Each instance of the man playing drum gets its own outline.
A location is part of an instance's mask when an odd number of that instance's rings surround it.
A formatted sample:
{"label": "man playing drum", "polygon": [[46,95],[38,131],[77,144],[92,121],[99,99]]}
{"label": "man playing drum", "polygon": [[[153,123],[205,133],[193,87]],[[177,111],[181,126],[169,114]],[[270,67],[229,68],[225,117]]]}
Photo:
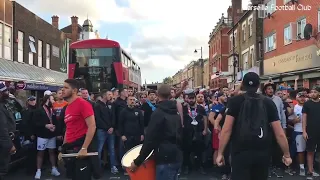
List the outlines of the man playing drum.
{"label": "man playing drum", "polygon": [[181,167],[182,158],[182,154],[180,146],[181,140],[181,133],[182,129],[181,118],[178,112],[177,107],[177,102],[170,100],[171,93],[170,95],[171,88],[167,85],[162,85],[158,90],[159,103],[156,110],[152,113],[150,121],[147,130],[145,140],[143,144],[142,148],[138,157],[134,160],[129,168],[131,171],[135,171],[146,159],[154,149],[154,157],[156,164],[156,180],[176,180],[178,175],[179,168]]}

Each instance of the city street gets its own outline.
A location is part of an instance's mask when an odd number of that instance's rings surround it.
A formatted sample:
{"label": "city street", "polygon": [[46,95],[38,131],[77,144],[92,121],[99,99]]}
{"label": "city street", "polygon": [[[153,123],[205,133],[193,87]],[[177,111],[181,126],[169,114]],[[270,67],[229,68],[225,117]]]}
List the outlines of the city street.
{"label": "city street", "polygon": [[[216,177],[219,177],[217,176],[212,173],[207,174],[209,175],[202,175],[197,173],[193,173],[188,176],[180,176],[179,180],[217,180],[221,179]],[[16,172],[11,172],[7,179],[10,180],[32,180],[35,178],[32,176],[26,176],[24,172],[23,171],[20,171]],[[57,178],[52,177],[48,171],[44,171],[43,173],[43,177],[40,179],[47,180],[62,180],[66,179],[62,173],[61,177]],[[106,173],[102,179],[119,180],[129,180],[129,178],[124,176],[120,176],[111,175],[108,173]],[[280,178],[283,180],[304,180],[305,178],[306,177],[292,176],[287,176],[284,178]],[[274,180],[278,178],[270,178],[270,180]]]}

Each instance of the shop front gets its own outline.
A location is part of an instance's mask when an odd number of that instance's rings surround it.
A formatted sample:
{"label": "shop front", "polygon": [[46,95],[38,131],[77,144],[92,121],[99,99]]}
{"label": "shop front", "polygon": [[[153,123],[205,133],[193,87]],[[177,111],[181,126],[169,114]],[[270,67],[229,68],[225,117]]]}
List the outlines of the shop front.
{"label": "shop front", "polygon": [[320,57],[316,52],[320,49],[316,46],[312,45],[307,47],[303,48],[281,55],[268,59],[264,60],[264,75],[262,78],[266,81],[271,78],[275,83],[280,84],[284,83],[288,86],[294,87],[295,79],[298,79],[298,87],[310,88],[315,85],[319,84],[320,76]]}
{"label": "shop front", "polygon": [[36,96],[40,99],[43,95],[43,92],[47,90],[53,91],[57,91],[62,86],[65,79],[67,79],[67,74],[43,68],[37,67],[33,65],[30,65],[2,59],[0,59],[0,81],[5,82],[11,94],[21,101],[26,103],[27,98],[31,95]]}
{"label": "shop front", "polygon": [[228,87],[227,79],[226,77],[214,74],[211,77],[211,81],[210,86],[211,84],[210,88],[213,89],[217,88]]}

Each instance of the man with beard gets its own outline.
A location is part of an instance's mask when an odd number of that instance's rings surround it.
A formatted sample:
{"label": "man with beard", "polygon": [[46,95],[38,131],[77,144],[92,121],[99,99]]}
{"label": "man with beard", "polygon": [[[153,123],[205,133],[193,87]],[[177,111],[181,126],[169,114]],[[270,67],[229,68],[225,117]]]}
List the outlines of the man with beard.
{"label": "man with beard", "polygon": [[[286,119],[284,105],[282,99],[279,97],[274,95],[274,94],[276,87],[274,83],[270,82],[268,82],[268,83],[264,85],[262,92],[274,102],[277,108],[278,116],[279,116],[282,127],[284,130],[285,133],[286,131],[287,125],[287,121]],[[273,174],[274,175],[278,178],[282,178],[283,176],[283,171],[282,173],[283,168],[283,164],[281,162],[281,150],[275,138],[274,136],[273,142],[272,155],[272,167],[269,172],[269,176],[270,178]]]}
{"label": "man with beard", "polygon": [[[106,142],[107,142],[110,159],[111,171],[112,175],[118,173],[115,151],[115,134],[114,130],[115,124],[114,120],[112,117],[112,106],[111,101],[112,97],[112,93],[113,92],[105,90],[101,92],[102,99],[101,101],[97,101],[95,107],[95,117],[97,129],[98,147],[99,159],[101,162],[102,152],[103,148]],[[99,163],[102,165],[102,162]]]}
{"label": "man with beard", "polygon": [[56,100],[53,104],[53,110],[56,117],[57,123],[57,147],[61,145],[62,145],[63,141],[64,131],[64,122],[62,122],[64,119],[63,114],[64,116],[64,112],[62,112],[67,105],[68,104],[64,99],[62,95],[62,89],[58,89],[56,97],[57,97],[57,102]]}
{"label": "man with beard", "polygon": [[83,99],[77,96],[79,87],[79,81],[72,79],[65,80],[63,90],[62,88],[63,97],[68,103],[65,113],[65,118],[66,130],[65,134],[64,143],[62,150],[65,153],[69,151],[78,152],[78,158],[67,165],[67,171],[72,171],[72,180],[80,180],[78,179],[87,180],[91,179],[93,170],[96,173],[98,167],[93,168],[92,162],[95,157],[87,157],[87,152],[96,152],[97,148],[95,147],[94,138],[96,127],[94,112],[92,107],[90,103]]}
{"label": "man with beard", "polygon": [[15,122],[14,118],[12,113],[11,113],[7,110],[5,105],[7,100],[9,97],[9,93],[4,83],[0,82],[0,157],[0,180],[4,180],[4,176],[6,175],[8,171],[11,154],[15,154],[16,150],[12,141],[12,137],[9,135],[12,134],[15,130],[15,125],[13,130],[12,123],[12,122],[16,123]]}
{"label": "man with beard", "polygon": [[144,123],[146,129],[150,120],[151,115],[156,108],[156,91],[152,90],[151,89],[148,93],[148,98],[144,104],[143,104],[141,108],[144,114]]}
{"label": "man with beard", "polygon": [[319,87],[314,87],[311,91],[310,96],[311,100],[307,101],[303,106],[302,113],[302,122],[303,136],[304,138],[307,142],[306,146],[307,156],[307,167],[308,165],[307,179],[312,180],[316,176],[318,176],[318,174],[314,172],[313,166],[314,162],[314,157],[315,151],[318,151],[320,144],[320,137],[319,133],[320,123],[319,119],[320,105],[319,95],[320,89]]}
{"label": "man with beard", "polygon": [[183,165],[185,174],[189,174],[189,168],[191,168],[190,154],[193,153],[196,157],[196,162],[195,167],[198,167],[201,173],[206,174],[203,168],[202,155],[205,149],[205,137],[208,132],[208,122],[207,115],[204,108],[200,105],[197,105],[195,99],[195,93],[189,90],[187,95],[188,99],[187,104],[183,108],[183,118],[184,122],[183,123],[184,127],[183,132],[183,147],[184,161]]}

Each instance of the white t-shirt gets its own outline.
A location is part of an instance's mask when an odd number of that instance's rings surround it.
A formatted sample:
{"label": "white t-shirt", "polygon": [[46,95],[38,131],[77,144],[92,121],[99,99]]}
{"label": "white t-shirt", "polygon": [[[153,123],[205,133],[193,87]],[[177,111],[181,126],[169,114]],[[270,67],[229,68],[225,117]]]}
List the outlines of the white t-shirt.
{"label": "white t-shirt", "polygon": [[303,132],[302,127],[302,110],[303,106],[301,106],[297,104],[297,105],[294,106],[294,115],[295,113],[296,117],[300,117],[300,122],[295,124],[294,127],[294,131],[297,132]]}

